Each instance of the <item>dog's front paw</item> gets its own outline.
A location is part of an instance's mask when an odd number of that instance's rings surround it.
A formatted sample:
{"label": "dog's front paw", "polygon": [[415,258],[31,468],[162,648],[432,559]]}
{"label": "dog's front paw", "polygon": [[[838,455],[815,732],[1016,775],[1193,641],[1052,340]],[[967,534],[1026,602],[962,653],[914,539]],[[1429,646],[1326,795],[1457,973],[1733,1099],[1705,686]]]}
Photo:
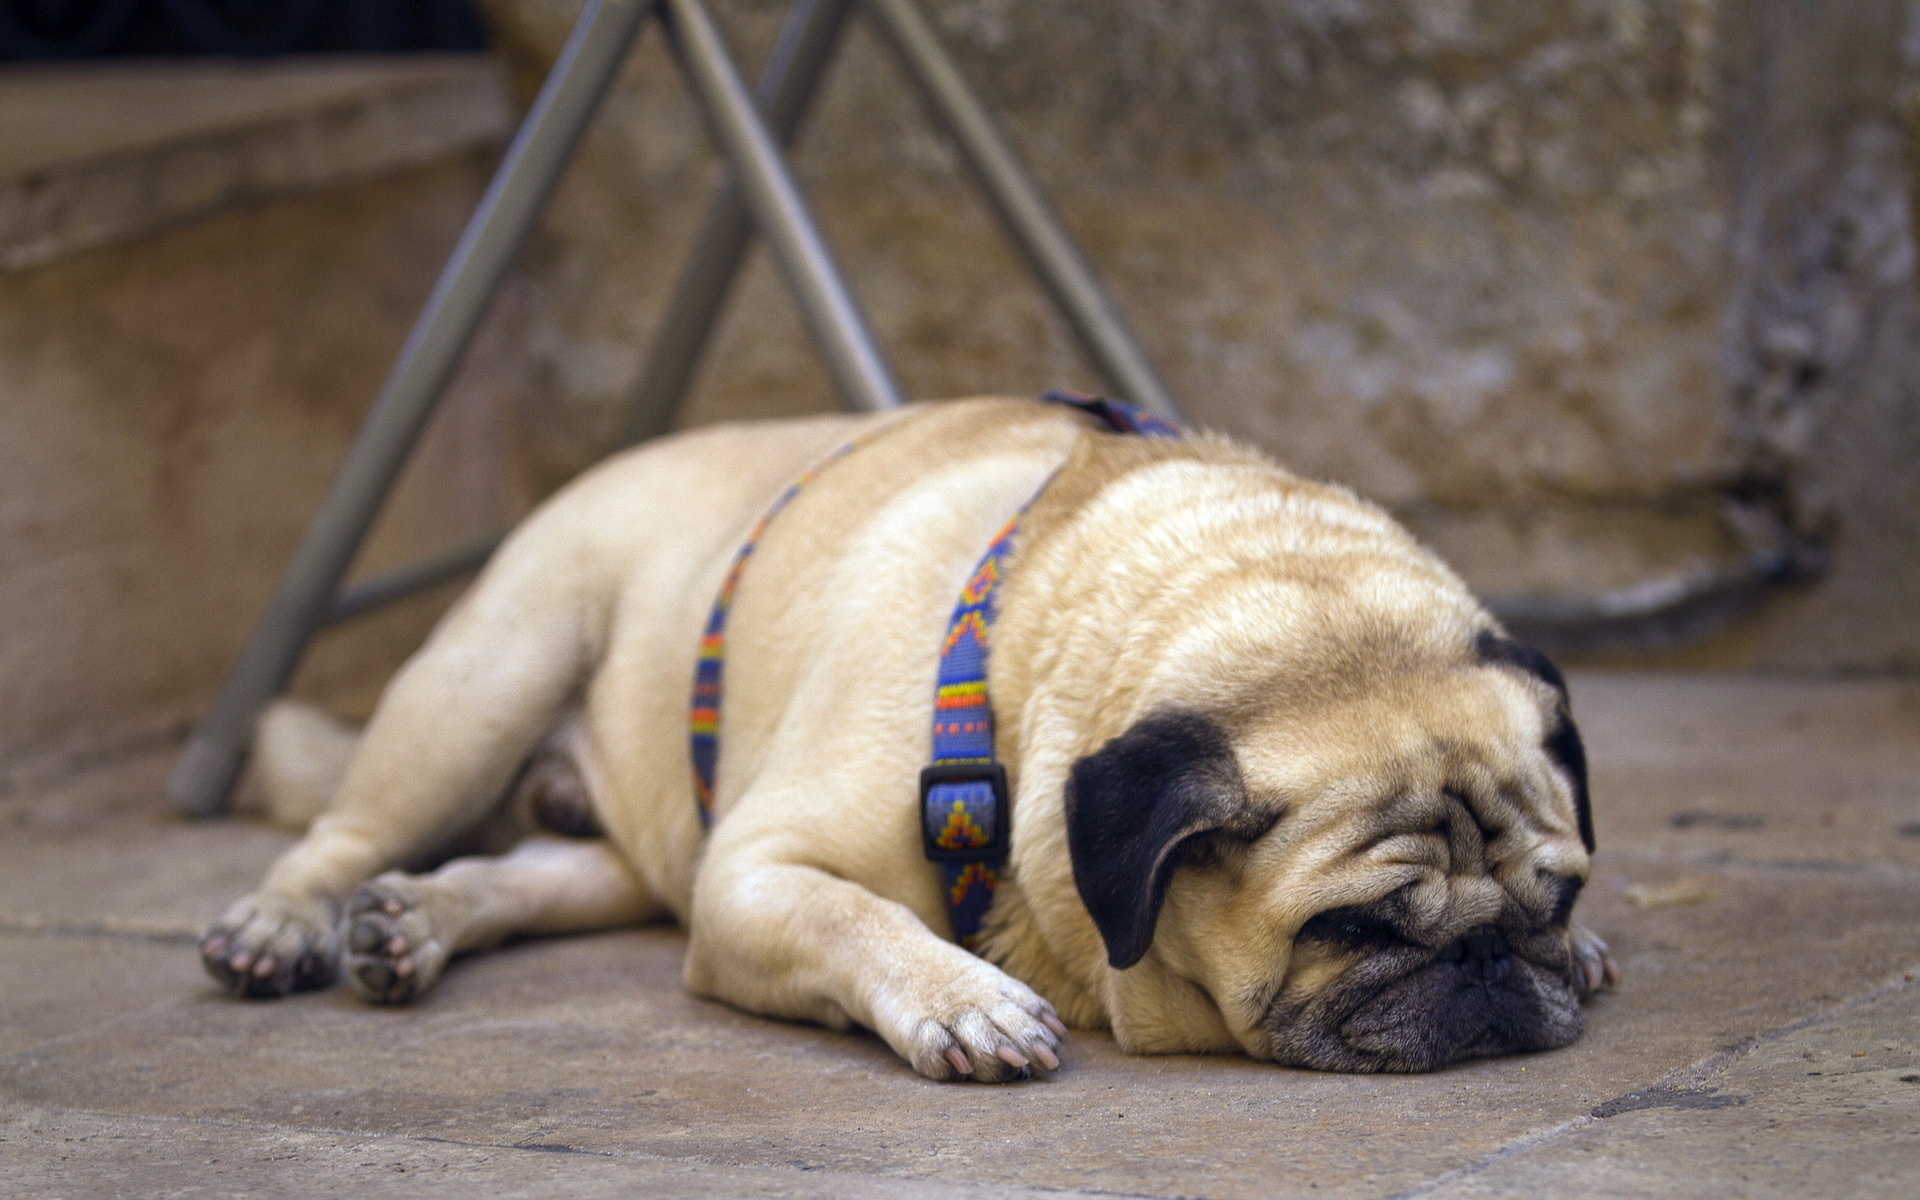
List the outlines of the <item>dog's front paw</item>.
{"label": "dog's front paw", "polygon": [[935,1080],[971,1079],[982,1082],[1005,1082],[1059,1067],[1058,1047],[1067,1030],[1049,1003],[1025,985],[989,964],[969,957],[965,974],[942,988],[929,988],[926,995],[891,1006],[894,1011],[881,1019],[879,1031],[920,1074]]}
{"label": "dog's front paw", "polygon": [[199,945],[203,964],[211,975],[233,994],[256,998],[276,998],[295,991],[314,990],[331,984],[336,976],[338,952],[332,908],[324,901],[258,893],[236,902],[208,931]]}
{"label": "dog's front paw", "polygon": [[1619,970],[1606,942],[1586,927],[1576,923],[1569,927],[1569,939],[1572,981],[1577,995],[1583,1000],[1614,986],[1619,981]]}
{"label": "dog's front paw", "polygon": [[423,995],[437,982],[449,956],[445,941],[437,931],[425,897],[428,884],[398,872],[390,872],[358,888],[350,900],[344,921],[347,975],[353,987],[367,1000],[389,1004],[407,1003]]}

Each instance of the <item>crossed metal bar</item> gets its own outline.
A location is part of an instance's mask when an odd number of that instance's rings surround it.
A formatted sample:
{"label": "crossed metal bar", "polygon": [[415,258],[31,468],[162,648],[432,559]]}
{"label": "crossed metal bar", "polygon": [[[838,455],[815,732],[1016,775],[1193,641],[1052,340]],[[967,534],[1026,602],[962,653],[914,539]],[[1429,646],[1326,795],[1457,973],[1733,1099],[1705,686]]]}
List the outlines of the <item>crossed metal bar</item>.
{"label": "crossed metal bar", "polygon": [[[856,0],[795,0],[755,94],[749,92],[704,0],[589,0],[428,300],[257,627],[169,779],[168,790],[183,813],[212,816],[224,810],[257,716],[286,684],[315,630],[478,568],[501,539],[490,537],[343,590],[342,579],[498,287],[648,15],[659,14],[684,74],[729,165],[649,349],[622,429],[623,442],[637,441],[666,429],[696,370],[755,230],[764,236],[846,406],[871,412],[903,403],[890,369],[810,213],[782,153],[804,118]],[[913,0],[864,0],[865,7],[980,183],[1001,222],[1042,281],[1090,358],[1118,394],[1173,420],[1182,415],[1109,294]]]}

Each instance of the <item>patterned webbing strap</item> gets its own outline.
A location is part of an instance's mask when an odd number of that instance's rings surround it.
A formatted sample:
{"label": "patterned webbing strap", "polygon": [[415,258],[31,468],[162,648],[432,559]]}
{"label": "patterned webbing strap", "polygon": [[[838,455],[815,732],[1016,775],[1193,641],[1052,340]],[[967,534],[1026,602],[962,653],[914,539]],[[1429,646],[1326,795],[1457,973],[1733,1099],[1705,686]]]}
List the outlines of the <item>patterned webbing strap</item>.
{"label": "patterned webbing strap", "polygon": [[739,580],[752,553],[774,518],[801,490],[827,468],[890,426],[870,430],[837,447],[796,478],[781,492],[757,520],[730,565],[703,632],[697,660],[689,716],[689,732],[695,795],[703,829],[710,825],[713,818],[714,788],[719,752],[718,736],[727,620]]}
{"label": "patterned webbing strap", "polygon": [[[920,784],[923,842],[927,857],[942,864],[946,899],[956,940],[969,950],[977,947],[981,926],[991,906],[1009,845],[1010,805],[1005,769],[994,759],[993,724],[986,688],[989,639],[1002,567],[1024,514],[1041,493],[1035,492],[993,540],[960,595],[941,648],[934,705],[931,764],[923,770]],[[1045,401],[1072,406],[1099,418],[1116,432],[1171,438],[1185,436],[1178,426],[1128,404],[1056,389],[1045,394]]]}
{"label": "patterned webbing strap", "polygon": [[[954,936],[964,947],[974,948],[1007,853],[1010,809],[1004,768],[993,757],[992,718],[986,694],[988,642],[1002,563],[1035,492],[994,539],[961,594],[941,648],[933,721],[932,764],[923,770],[920,788],[925,854],[942,865]],[[739,580],[755,547],[777,514],[828,467],[889,427],[884,426],[859,435],[826,455],[788,485],[757,520],[730,566],[703,632],[692,693],[689,729],[695,792],[702,826],[711,825],[719,750],[718,734],[727,619]],[[1045,394],[1045,401],[1071,406],[1096,417],[1117,432],[1172,438],[1185,436],[1179,427],[1125,403],[1056,389]]]}

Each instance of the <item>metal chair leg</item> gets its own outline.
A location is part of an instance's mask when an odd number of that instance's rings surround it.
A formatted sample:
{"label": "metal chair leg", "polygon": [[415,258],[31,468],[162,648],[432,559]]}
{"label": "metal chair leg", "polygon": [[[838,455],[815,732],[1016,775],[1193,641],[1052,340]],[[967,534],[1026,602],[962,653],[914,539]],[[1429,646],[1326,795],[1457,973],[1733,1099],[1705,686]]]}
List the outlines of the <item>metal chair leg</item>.
{"label": "metal chair leg", "polygon": [[663,0],[663,15],[685,73],[726,156],[741,181],[747,201],[839,389],[854,407],[872,411],[896,407],[904,401],[858,304],[838,270],[767,126],[733,63],[719,31],[702,0]]}
{"label": "metal chair leg", "polygon": [[[699,365],[754,233],[753,217],[737,179],[730,171],[716,188],[689,255],[677,279],[638,376],[617,442],[622,448],[666,431]],[[755,93],[770,132],[783,148],[790,145],[811,103],[837,45],[854,0],[798,0],[788,13]]]}
{"label": "metal chair leg", "polygon": [[[615,446],[625,447],[665,431],[687,390],[755,232],[752,214],[732,172],[718,185],[645,358]],[[783,24],[755,92],[770,131],[783,147],[789,144],[803,120],[836,48],[855,0],[797,0]],[[503,534],[492,534],[345,588],[332,600],[321,621],[322,627],[344,621],[480,568],[503,539]]]}
{"label": "metal chair leg", "polygon": [[179,809],[194,816],[220,813],[242,761],[255,718],[289,678],[475,329],[505,269],[530,228],[655,0],[590,0],[434,290],[266,611],[210,711],[187,745],[167,784]]}
{"label": "metal chair leg", "polygon": [[[210,712],[178,761],[167,788],[184,812],[206,816],[222,810],[259,711],[285,685],[315,629],[465,572],[482,563],[498,539],[484,539],[340,593],[339,584],[510,263],[648,14],[660,6],[673,46],[732,170],[717,195],[645,366],[625,428],[631,441],[667,423],[697,363],[756,224],[764,233],[844,400],[857,409],[879,410],[902,403],[898,388],[851,291],[842,278],[779,151],[800,123],[835,45],[852,0],[797,0],[762,82],[766,118],[750,97],[702,0],[589,0],[403,350],[271,602]],[[869,0],[870,8],[938,118],[954,137],[1005,226],[1023,250],[1096,364],[1122,395],[1177,420],[1181,413],[1097,277],[912,0]]]}
{"label": "metal chair leg", "polygon": [[951,134],[1009,234],[1015,239],[1099,370],[1123,397],[1176,422],[1186,419],[1125,320],[1120,310],[987,109],[973,91],[915,0],[867,0],[867,7],[942,126]]}

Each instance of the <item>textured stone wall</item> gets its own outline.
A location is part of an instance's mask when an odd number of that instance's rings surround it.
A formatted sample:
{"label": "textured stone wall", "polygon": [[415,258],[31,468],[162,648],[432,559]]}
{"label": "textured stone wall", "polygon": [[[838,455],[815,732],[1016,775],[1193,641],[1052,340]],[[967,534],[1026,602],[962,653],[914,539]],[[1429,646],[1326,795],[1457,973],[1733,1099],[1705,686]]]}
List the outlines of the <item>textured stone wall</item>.
{"label": "textured stone wall", "polygon": [[[0,793],[106,753],[179,738],[235,659],[484,184],[493,156],[485,150],[375,181],[228,211],[207,220],[0,275]],[[521,339],[501,336],[511,310],[486,334],[407,472],[362,561],[362,571],[398,564],[489,530],[521,509],[508,407],[492,386],[520,372],[500,364]],[[421,639],[448,599],[444,590],[321,636],[299,685],[348,709],[359,708]]]}
{"label": "textured stone wall", "polygon": [[[1785,541],[1833,548],[1829,578],[1776,599],[1691,653],[1706,662],[1877,667],[1920,664],[1914,492],[1914,300],[1897,103],[1910,81],[1911,14],[1892,0],[1267,0],[1174,5],[1160,0],[927,0],[963,65],[1004,118],[1197,419],[1261,443],[1304,472],[1342,480],[1395,508],[1491,596],[1556,597],[1688,577]],[[875,37],[857,22],[796,159],[805,185],[909,392],[926,397],[1095,383]],[[538,329],[524,394],[538,477],[550,484],[592,457],[613,422],[714,166],[657,29],[650,31],[517,282]],[[832,394],[771,269],[760,259],[750,271],[683,423],[828,407]],[[501,46],[529,90],[565,34],[577,0],[487,0]],[[769,0],[720,0],[715,6],[746,63],[757,66],[785,5]]]}
{"label": "textured stone wall", "polygon": [[[1567,597],[1686,580],[1784,544],[1829,567],[1660,661],[1818,669],[1920,669],[1920,326],[1901,112],[1920,63],[1920,2],[1793,0],[925,0],[966,70],[994,105],[1196,417],[1388,503],[1491,597]],[[229,129],[239,83],[189,89],[217,120],[133,146],[108,94],[81,86],[120,158],[81,146],[56,163],[43,142],[63,127],[22,107],[39,85],[21,73],[0,84],[0,481],[0,793],[34,771],[137,739],[172,736],[206,701],[246,635],[486,180],[503,114],[475,63],[264,68],[252,117]],[[717,166],[657,29],[651,29],[505,290],[361,569],[396,563],[498,525],[603,452]],[[797,156],[802,179],[909,392],[924,397],[1098,385],[876,38],[857,20]],[[680,424],[826,409],[833,392],[772,269],[755,254]],[[419,641],[446,590],[321,638],[299,686],[352,710]],[[528,97],[575,16],[580,0],[487,0],[501,53]],[[713,0],[745,63],[758,66],[785,0]],[[181,124],[179,105],[148,104],[143,121]],[[137,93],[169,74],[119,81]]]}

